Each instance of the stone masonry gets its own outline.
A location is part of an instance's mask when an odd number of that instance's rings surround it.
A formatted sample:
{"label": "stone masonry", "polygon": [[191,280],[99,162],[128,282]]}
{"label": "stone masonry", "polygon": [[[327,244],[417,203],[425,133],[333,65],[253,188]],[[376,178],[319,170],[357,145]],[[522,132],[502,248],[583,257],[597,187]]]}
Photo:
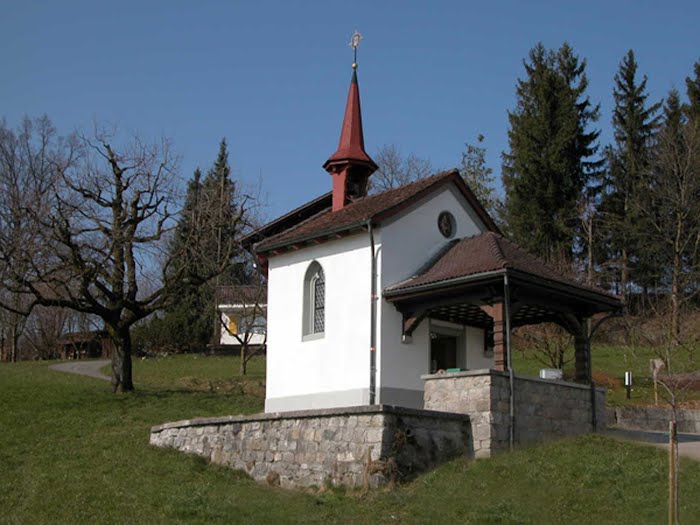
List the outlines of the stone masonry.
{"label": "stone masonry", "polygon": [[[510,428],[509,379],[508,374],[491,370],[472,371],[427,375],[422,377],[425,385],[424,407],[429,410],[436,410],[469,415],[471,420],[475,457],[489,457],[494,451],[508,449]],[[604,429],[606,421],[605,406],[605,389],[595,388],[597,428],[592,425],[591,386],[561,381],[556,381],[515,375],[514,380],[514,443],[527,444],[561,436],[581,434]]]}
{"label": "stone masonry", "polygon": [[455,456],[472,454],[471,423],[468,415],[378,405],[360,407],[212,418],[202,418],[165,424],[151,428],[151,445],[171,448],[205,457],[212,462],[243,470],[256,480],[286,487],[320,486],[325,484],[374,487],[411,477]]}
{"label": "stone masonry", "polygon": [[[668,431],[669,422],[672,418],[672,412],[670,408],[645,406],[619,406],[607,408],[608,425],[625,429],[655,431]],[[678,409],[676,415],[678,432],[691,433],[700,433],[700,410],[694,409]]]}

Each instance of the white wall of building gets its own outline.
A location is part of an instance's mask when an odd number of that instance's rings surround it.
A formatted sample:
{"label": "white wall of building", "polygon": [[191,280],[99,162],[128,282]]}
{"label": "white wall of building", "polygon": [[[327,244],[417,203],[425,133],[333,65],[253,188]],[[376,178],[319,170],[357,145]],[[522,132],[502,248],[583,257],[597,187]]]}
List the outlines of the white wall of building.
{"label": "white wall of building", "polygon": [[[371,250],[368,232],[273,256],[269,258],[268,290],[267,391],[265,410],[269,412],[360,405],[369,403],[370,361],[370,332]],[[475,235],[486,229],[458,191],[450,185],[418,202],[375,230],[378,291],[410,277],[450,240]],[[430,371],[430,322],[426,319],[415,329],[410,344],[401,343],[402,317],[394,306],[380,298],[377,305],[377,403],[422,407],[423,385],[420,376]],[[303,288],[306,271],[314,260],[324,269],[326,294],[324,337],[305,341],[302,336]],[[466,368],[490,368],[483,357],[483,332],[460,326],[462,350],[458,364]],[[437,228],[438,215],[444,211],[451,212],[457,223],[452,239],[444,238]]]}
{"label": "white wall of building", "polygon": [[470,370],[485,369],[490,369],[494,367],[494,359],[492,355],[485,355],[484,350],[485,335],[483,329],[476,327],[465,326],[466,352],[466,364],[465,368]]}
{"label": "white wall of building", "polygon": [[[241,316],[244,321],[253,322],[256,329],[251,331],[254,333],[248,333],[249,339],[248,344],[252,346],[263,344],[265,343],[265,333],[256,333],[259,326],[260,331],[263,332],[266,324],[266,320],[264,314],[255,320],[251,319],[250,311],[252,307],[246,308],[242,305],[219,305],[219,309],[222,325],[220,328],[220,345],[231,345],[240,346],[239,340],[230,332],[225,327],[232,329],[234,325],[238,328],[237,332],[241,333]],[[245,337],[246,332],[244,330],[240,337]],[[236,321],[231,325],[231,317]]]}
{"label": "white wall of building", "polygon": [[[484,226],[456,188],[451,185],[415,204],[399,216],[381,226],[381,273],[378,286],[380,290],[409,278],[435,254],[451,240],[475,235],[486,230]],[[422,407],[423,385],[420,376],[429,372],[430,360],[430,330],[428,320],[424,320],[414,332],[410,344],[402,343],[402,315],[389,303],[381,299],[379,307],[380,328],[378,336],[380,403]],[[447,239],[438,231],[437,221],[439,214],[448,210],[455,218],[456,226],[453,238]]]}
{"label": "white wall of building", "polygon": [[[359,405],[368,403],[370,368],[370,325],[371,253],[368,233],[363,233],[271,257],[269,261],[268,288],[268,327],[266,412]],[[322,266],[325,278],[325,329],[323,338],[303,341],[302,328],[304,278],[309,265],[315,260]]]}

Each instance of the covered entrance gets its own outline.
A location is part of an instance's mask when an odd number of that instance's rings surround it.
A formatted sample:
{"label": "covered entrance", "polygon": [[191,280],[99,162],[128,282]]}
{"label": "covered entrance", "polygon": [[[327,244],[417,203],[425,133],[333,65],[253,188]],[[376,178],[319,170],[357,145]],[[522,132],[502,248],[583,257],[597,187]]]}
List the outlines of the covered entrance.
{"label": "covered entrance", "polygon": [[[575,378],[577,382],[591,383],[590,338],[587,321],[597,314],[611,314],[621,311],[622,305],[619,299],[596,288],[584,285],[551,269],[540,260],[494,232],[488,232],[480,235],[450,242],[440,253],[412,278],[385,289],[382,296],[400,311],[403,319],[402,336],[404,341],[409,340],[418,325],[428,319],[481,328],[487,334],[493,349],[493,370],[507,371],[510,361],[510,330],[519,326],[548,322],[557,323],[574,336],[576,369]],[[457,352],[453,349],[458,339],[434,332],[431,325],[431,372],[460,366]]]}
{"label": "covered entrance", "polygon": [[458,368],[457,354],[458,350],[458,336],[431,331],[430,334],[430,373],[432,374]]}

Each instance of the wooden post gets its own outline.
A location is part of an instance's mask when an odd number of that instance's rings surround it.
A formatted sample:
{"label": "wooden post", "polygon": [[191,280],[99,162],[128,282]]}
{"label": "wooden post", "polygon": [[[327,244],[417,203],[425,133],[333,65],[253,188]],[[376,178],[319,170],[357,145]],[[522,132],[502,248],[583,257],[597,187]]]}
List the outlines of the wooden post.
{"label": "wooden post", "polygon": [[668,462],[669,466],[668,483],[669,498],[668,503],[668,521],[669,525],[676,525],[677,521],[677,498],[676,471],[677,467],[676,462],[676,448],[677,444],[676,433],[676,423],[673,421],[669,421],[669,447]]}
{"label": "wooden post", "polygon": [[592,375],[590,363],[590,341],[583,330],[577,330],[574,337],[575,357],[575,380],[588,383],[592,381]]}
{"label": "wooden post", "polygon": [[507,356],[506,352],[511,351],[507,347],[505,329],[506,329],[505,320],[504,303],[497,303],[493,305],[483,305],[480,307],[493,321],[494,326],[493,330],[494,336],[494,369],[498,371],[506,371]]}

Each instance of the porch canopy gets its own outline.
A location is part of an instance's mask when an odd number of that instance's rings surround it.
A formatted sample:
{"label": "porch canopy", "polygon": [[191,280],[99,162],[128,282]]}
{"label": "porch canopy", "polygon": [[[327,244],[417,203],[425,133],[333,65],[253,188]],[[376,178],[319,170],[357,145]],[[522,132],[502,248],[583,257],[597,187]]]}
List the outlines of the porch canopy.
{"label": "porch canopy", "polygon": [[507,362],[507,328],[546,322],[556,322],[575,337],[576,381],[591,382],[590,343],[586,321],[597,314],[616,313],[623,309],[619,299],[596,288],[584,285],[550,268],[542,261],[496,233],[489,232],[450,242],[410,278],[383,290],[383,297],[395,306],[403,315],[403,338],[409,337],[422,320],[428,317],[493,330],[494,368],[504,372]]}

